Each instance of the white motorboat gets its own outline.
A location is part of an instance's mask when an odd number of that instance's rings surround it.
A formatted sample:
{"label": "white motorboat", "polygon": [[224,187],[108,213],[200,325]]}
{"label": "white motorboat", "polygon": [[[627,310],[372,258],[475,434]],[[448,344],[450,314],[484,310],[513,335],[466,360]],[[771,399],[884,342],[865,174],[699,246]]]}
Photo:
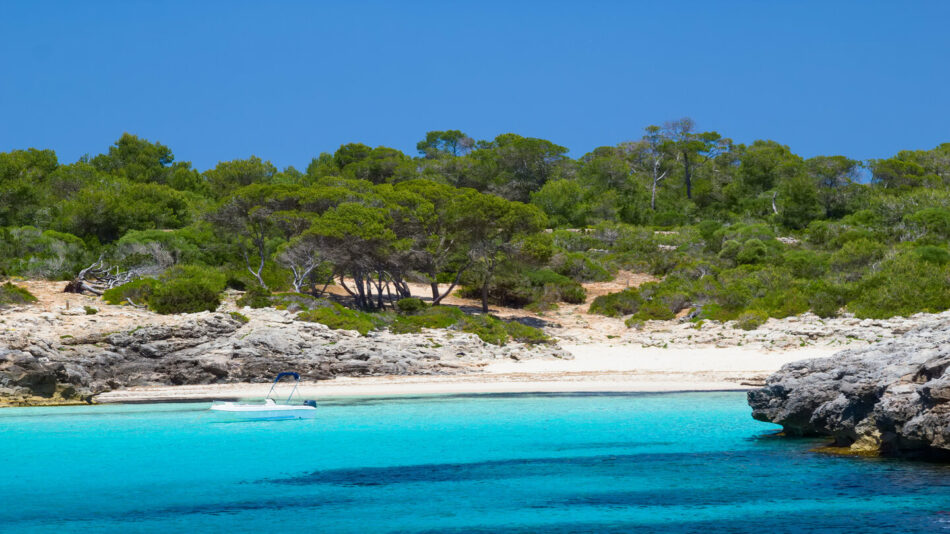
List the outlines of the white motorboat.
{"label": "white motorboat", "polygon": [[[300,378],[299,374],[295,372],[284,372],[278,374],[274,381],[270,390],[263,403],[254,403],[223,401],[214,401],[209,409],[216,415],[236,420],[269,420],[308,419],[316,416],[316,402],[312,400],[305,400],[299,403],[292,403],[292,399],[297,390]],[[283,378],[288,376],[293,377],[295,381],[291,393],[283,403],[279,403],[271,397],[279,381]]]}

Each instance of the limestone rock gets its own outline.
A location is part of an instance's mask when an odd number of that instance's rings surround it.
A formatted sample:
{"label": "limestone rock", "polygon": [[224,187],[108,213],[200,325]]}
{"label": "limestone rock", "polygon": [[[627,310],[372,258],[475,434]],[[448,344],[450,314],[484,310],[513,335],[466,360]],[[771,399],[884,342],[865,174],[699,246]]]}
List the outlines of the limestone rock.
{"label": "limestone rock", "polygon": [[505,358],[571,357],[556,346],[533,346],[514,343],[501,347],[487,344],[473,334],[428,329],[422,333],[397,335],[378,331],[364,337],[355,332],[328,329],[325,325],[294,320],[294,315],[284,310],[248,310],[249,320],[245,325],[226,313],[204,313],[176,316],[153,316],[127,331],[73,331],[76,335],[61,335],[58,328],[39,329],[30,327],[39,319],[46,323],[47,317],[25,316],[0,333],[0,399],[23,404],[89,398],[101,392],[128,386],[267,381],[281,371],[294,370],[310,381],[341,376],[363,376],[466,373],[475,370],[486,360]]}
{"label": "limestone rock", "polygon": [[768,378],[765,387],[748,392],[748,401],[756,419],[781,424],[788,435],[824,435],[833,437],[838,445],[849,446],[856,451],[872,451],[896,455],[918,453],[950,452],[950,318],[908,330],[902,337],[887,340],[859,349],[845,350],[830,357],[790,363]]}

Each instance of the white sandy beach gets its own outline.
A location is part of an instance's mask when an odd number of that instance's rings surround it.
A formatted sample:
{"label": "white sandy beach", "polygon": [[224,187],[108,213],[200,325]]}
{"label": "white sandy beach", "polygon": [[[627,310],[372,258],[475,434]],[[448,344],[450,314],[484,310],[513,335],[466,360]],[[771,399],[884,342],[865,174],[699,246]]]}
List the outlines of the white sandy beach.
{"label": "white sandy beach", "polygon": [[[650,392],[744,390],[757,385],[770,373],[791,361],[830,355],[839,349],[827,347],[810,347],[786,351],[764,351],[759,349],[698,347],[694,348],[659,348],[595,343],[563,346],[575,356],[573,360],[508,360],[489,363],[482,372],[458,375],[428,375],[346,378],[302,383],[299,390],[303,398],[444,394],[554,392]],[[98,396],[96,400],[103,403],[124,402],[175,401],[264,397],[270,387],[270,383],[139,387],[112,391]]]}

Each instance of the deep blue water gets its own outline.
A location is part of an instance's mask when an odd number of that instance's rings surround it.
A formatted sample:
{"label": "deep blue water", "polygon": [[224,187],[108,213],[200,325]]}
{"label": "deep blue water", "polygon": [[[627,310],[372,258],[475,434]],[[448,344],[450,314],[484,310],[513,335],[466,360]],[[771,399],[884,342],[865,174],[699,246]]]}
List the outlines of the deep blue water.
{"label": "deep blue water", "polygon": [[932,532],[950,530],[950,467],[933,464],[834,457],[809,451],[817,442],[767,437],[777,427],[752,421],[742,393],[689,393],[685,394],[454,396],[324,401],[315,421],[217,423],[206,411],[208,404],[180,404],[0,409],[0,531],[7,532],[466,532]]}

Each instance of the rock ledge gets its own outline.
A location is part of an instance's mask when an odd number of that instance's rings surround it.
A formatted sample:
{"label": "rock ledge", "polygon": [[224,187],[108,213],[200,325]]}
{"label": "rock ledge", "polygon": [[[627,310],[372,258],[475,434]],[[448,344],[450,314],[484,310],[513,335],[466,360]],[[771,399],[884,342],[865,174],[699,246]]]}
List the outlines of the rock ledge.
{"label": "rock ledge", "polygon": [[783,425],[786,434],[793,436],[831,436],[838,447],[849,447],[852,452],[870,452],[896,456],[919,455],[950,457],[950,319],[916,328],[900,337],[861,348],[842,351],[830,357],[790,363],[769,377],[764,387],[747,393],[754,419]]}

